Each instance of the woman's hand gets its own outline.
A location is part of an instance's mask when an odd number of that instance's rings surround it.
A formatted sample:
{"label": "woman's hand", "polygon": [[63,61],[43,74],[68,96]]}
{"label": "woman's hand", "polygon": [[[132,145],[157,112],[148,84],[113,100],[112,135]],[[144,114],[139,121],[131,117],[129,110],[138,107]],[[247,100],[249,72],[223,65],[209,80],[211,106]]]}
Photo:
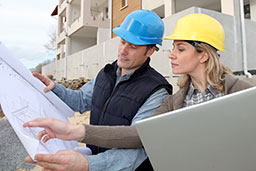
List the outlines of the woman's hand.
{"label": "woman's hand", "polygon": [[81,141],[85,135],[85,127],[82,125],[72,125],[72,124],[61,121],[54,118],[37,118],[37,119],[24,123],[23,127],[40,127],[44,128],[44,130],[40,132],[39,131],[38,138],[40,141],[43,137],[43,142],[47,142],[49,140],[53,138],[58,138],[64,140],[74,140]]}

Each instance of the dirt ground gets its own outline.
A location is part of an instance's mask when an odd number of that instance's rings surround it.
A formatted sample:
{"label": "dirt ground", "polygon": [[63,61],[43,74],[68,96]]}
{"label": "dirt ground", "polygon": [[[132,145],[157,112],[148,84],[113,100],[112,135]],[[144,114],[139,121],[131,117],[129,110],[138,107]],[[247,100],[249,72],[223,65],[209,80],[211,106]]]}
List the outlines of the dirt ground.
{"label": "dirt ground", "polygon": [[[69,119],[72,124],[80,124],[87,123],[88,125],[89,121],[90,113],[88,112],[86,112],[82,114],[76,112],[74,116],[70,118]],[[40,171],[42,170],[40,166],[36,166],[36,167],[30,170],[23,169],[21,168],[16,171]],[[2,119],[0,116],[0,120],[2,120],[6,119],[6,117],[2,117]],[[85,144],[79,143],[80,146],[85,146]]]}

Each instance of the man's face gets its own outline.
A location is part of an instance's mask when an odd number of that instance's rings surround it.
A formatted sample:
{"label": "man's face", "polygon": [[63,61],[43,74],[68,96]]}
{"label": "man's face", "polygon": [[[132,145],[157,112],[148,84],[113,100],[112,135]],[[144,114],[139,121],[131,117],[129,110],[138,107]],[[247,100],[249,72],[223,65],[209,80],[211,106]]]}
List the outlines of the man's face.
{"label": "man's face", "polygon": [[118,57],[117,64],[122,70],[122,71],[121,75],[128,74],[126,73],[132,72],[141,67],[147,59],[149,57],[153,54],[154,50],[151,50],[155,48],[153,48],[149,49],[146,53],[147,47],[146,45],[135,45],[128,42],[122,39],[121,39],[119,44],[118,51]]}

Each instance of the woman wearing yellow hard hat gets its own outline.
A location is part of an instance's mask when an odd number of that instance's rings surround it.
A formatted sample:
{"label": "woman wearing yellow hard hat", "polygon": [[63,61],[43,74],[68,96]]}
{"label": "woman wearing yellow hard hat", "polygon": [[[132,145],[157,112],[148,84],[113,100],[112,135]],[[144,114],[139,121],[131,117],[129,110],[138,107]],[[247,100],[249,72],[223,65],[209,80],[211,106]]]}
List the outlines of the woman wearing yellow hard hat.
{"label": "woman wearing yellow hard hat", "polygon": [[[252,84],[236,78],[232,75],[232,71],[221,63],[217,51],[224,51],[224,31],[222,25],[215,19],[205,14],[193,13],[179,19],[173,32],[170,36],[164,38],[168,40],[173,40],[173,48],[171,52],[168,56],[171,60],[172,70],[173,74],[181,74],[181,75],[178,81],[179,90],[174,94],[169,96],[155,112],[154,115],[158,115],[185,107],[200,103],[253,86]],[[84,140],[86,142],[94,143],[100,146],[111,148],[115,147],[120,148],[138,148],[143,146],[136,131],[133,126],[101,126],[97,127],[88,125],[86,128],[91,131],[87,131]],[[98,135],[94,135],[96,131]]]}
{"label": "woman wearing yellow hard hat", "polygon": [[[173,40],[173,51],[167,56],[171,59],[172,71],[175,74],[181,74],[178,83],[180,90],[173,95],[170,95],[155,112],[154,115],[157,115],[207,101],[228,94],[247,88],[252,87],[252,84],[238,79],[233,76],[230,69],[221,64],[217,51],[224,51],[224,31],[221,24],[215,19],[207,15],[194,13],[183,17],[179,19],[172,35],[164,38],[168,40]],[[80,135],[83,137],[83,142],[107,148],[139,148],[143,146],[134,126],[101,126],[85,125],[86,132],[85,135]],[[77,137],[79,133],[75,131]]]}
{"label": "woman wearing yellow hard hat", "polygon": [[[181,75],[178,81],[179,90],[174,94],[169,96],[155,112],[154,115],[158,115],[185,107],[200,103],[253,86],[252,84],[236,78],[232,75],[232,71],[221,63],[217,51],[224,51],[224,31],[222,25],[214,18],[204,14],[194,13],[195,14],[190,14],[179,19],[173,32],[170,36],[164,38],[168,40],[173,40],[173,48],[171,52],[168,56],[171,60],[172,70],[173,74],[181,74]],[[136,131],[133,126],[102,126],[96,127],[87,125],[86,127],[91,131],[86,132],[84,140],[86,142],[94,143],[100,146],[111,148],[115,147],[120,148],[138,148],[143,146]],[[107,143],[99,143],[101,139]],[[96,131],[98,134],[94,135]]]}
{"label": "woman wearing yellow hard hat", "polygon": [[217,51],[224,51],[224,31],[222,25],[215,19],[205,14],[195,13],[183,17],[179,19],[173,32],[170,36],[164,38],[168,40],[173,40],[173,48],[171,52],[168,56],[171,60],[172,72],[175,74],[182,74],[178,81],[179,91],[173,95],[169,96],[160,107],[155,111],[155,115],[200,103],[206,101],[247,88],[252,87],[252,84],[238,79],[232,76],[232,71],[221,63]]}

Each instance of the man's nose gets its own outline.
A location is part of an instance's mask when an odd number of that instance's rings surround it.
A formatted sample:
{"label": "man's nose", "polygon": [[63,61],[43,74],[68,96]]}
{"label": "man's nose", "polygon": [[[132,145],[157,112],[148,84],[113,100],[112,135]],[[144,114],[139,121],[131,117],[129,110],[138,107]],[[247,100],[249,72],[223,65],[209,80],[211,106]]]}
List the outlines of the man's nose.
{"label": "man's nose", "polygon": [[121,52],[124,54],[127,54],[129,46],[126,42],[125,44],[123,44],[121,48]]}

